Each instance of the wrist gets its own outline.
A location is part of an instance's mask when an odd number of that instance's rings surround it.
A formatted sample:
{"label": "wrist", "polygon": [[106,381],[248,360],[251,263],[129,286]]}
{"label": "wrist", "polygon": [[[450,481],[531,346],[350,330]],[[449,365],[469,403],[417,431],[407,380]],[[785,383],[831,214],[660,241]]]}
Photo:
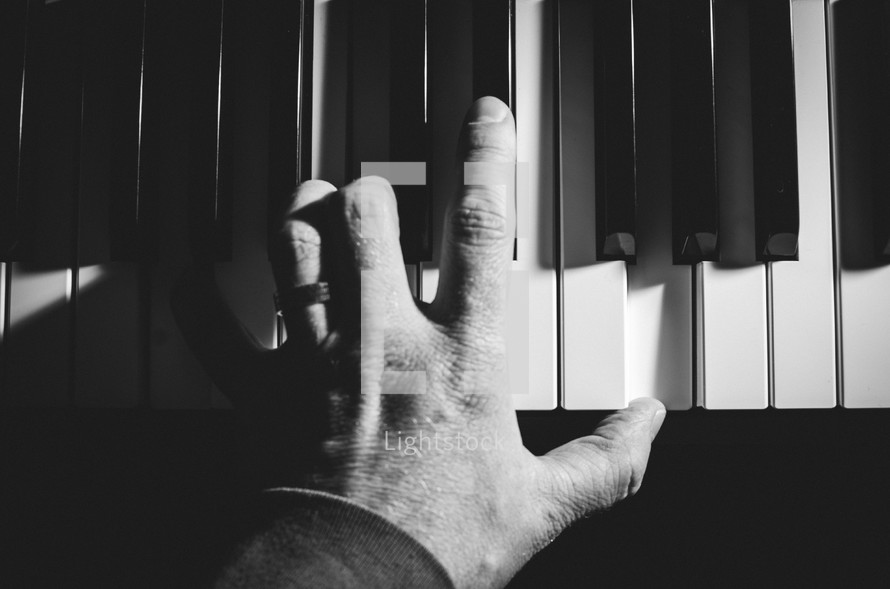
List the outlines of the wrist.
{"label": "wrist", "polygon": [[240,537],[230,559],[217,578],[216,587],[275,587],[284,582],[295,583],[297,587],[336,587],[342,585],[368,587],[418,586],[447,588],[454,586],[443,564],[425,547],[404,530],[383,516],[348,498],[320,491],[282,488],[265,491],[246,516],[239,532]]}

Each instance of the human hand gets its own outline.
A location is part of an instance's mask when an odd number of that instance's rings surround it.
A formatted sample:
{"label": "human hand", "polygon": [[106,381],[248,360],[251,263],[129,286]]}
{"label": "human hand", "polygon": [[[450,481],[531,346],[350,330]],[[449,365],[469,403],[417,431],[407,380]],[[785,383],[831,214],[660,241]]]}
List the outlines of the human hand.
{"label": "human hand", "polygon": [[225,307],[208,274],[186,277],[174,296],[174,309],[187,339],[221,390],[240,408],[278,420],[277,430],[304,451],[298,456],[275,454],[287,483],[344,496],[384,516],[414,537],[441,561],[458,587],[502,586],[538,551],[574,521],[633,494],[641,484],[653,439],[665,416],[663,405],[653,399],[638,400],[604,420],[594,432],[537,458],[524,448],[506,384],[503,328],[512,233],[505,190],[498,188],[498,169],[515,163],[515,125],[508,107],[494,98],[482,98],[473,105],[462,128],[459,160],[483,164],[477,183],[463,188],[448,209],[438,294],[430,306],[414,301],[408,288],[399,244],[395,197],[389,184],[381,178],[364,178],[340,189],[321,181],[308,181],[297,188],[271,256],[278,292],[325,281],[330,287],[330,300],[291,307],[285,315],[288,339],[279,350],[263,350]]}

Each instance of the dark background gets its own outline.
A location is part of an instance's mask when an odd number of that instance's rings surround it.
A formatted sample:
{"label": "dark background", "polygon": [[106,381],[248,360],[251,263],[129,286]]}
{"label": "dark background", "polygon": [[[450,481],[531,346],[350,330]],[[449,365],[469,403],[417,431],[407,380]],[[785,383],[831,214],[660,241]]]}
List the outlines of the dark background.
{"label": "dark background", "polygon": [[[890,550],[890,430],[886,411],[829,410],[736,412],[670,412],[654,447],[643,487],[637,495],[609,511],[578,523],[532,560],[510,587],[676,586],[885,586]],[[233,411],[153,412],[8,410],[2,418],[0,469],[4,480],[0,526],[4,587],[194,587],[196,575],[211,553],[220,525],[253,491],[238,453],[244,441]],[[589,431],[602,412],[522,412],[520,419],[527,445],[537,453]]]}

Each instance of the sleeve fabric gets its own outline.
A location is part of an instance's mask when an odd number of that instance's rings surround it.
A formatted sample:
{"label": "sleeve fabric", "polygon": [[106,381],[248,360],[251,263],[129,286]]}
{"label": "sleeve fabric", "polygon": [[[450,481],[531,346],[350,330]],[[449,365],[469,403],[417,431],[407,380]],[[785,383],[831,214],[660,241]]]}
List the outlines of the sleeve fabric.
{"label": "sleeve fabric", "polygon": [[454,588],[448,573],[432,553],[406,532],[376,513],[346,498],[323,492],[301,489],[275,489],[263,492],[256,507],[245,518],[250,524],[240,533],[241,539],[222,568],[214,586],[219,589],[264,588],[430,588]]}

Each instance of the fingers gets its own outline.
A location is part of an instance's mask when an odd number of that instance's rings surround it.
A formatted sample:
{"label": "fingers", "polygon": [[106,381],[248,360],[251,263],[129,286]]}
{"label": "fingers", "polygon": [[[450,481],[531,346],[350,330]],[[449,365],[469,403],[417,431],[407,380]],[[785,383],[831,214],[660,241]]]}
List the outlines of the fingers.
{"label": "fingers", "polygon": [[171,306],[176,321],[186,341],[215,384],[234,404],[242,403],[242,394],[249,393],[256,385],[254,370],[258,360],[265,349],[235,316],[223,299],[215,282],[212,266],[187,268],[172,291]]}
{"label": "fingers", "polygon": [[577,439],[550,452],[543,459],[546,468],[543,495],[550,498],[548,519],[558,526],[556,533],[579,518],[598,510],[604,509],[633,494],[640,488],[646,468],[652,442],[660,429],[666,414],[663,406],[659,401],[649,398],[633,400],[628,407],[611,415],[601,422],[592,435]]}
{"label": "fingers", "polygon": [[497,98],[485,97],[476,101],[467,114],[461,134],[458,156],[463,187],[450,205],[446,219],[438,294],[432,310],[442,319],[464,321],[484,330],[488,328],[499,329],[503,314],[509,255],[514,231],[512,187],[516,154],[515,124],[509,108]]}
{"label": "fingers", "polygon": [[[328,219],[321,201],[336,190],[331,184],[322,181],[310,180],[300,185],[296,190],[286,211],[283,225],[273,242],[270,256],[279,297],[284,297],[296,287],[315,284],[326,280],[322,259],[322,234],[327,232]],[[324,340],[329,331],[328,311],[323,301],[306,305],[293,305],[284,315],[289,340],[314,346]]]}
{"label": "fingers", "polygon": [[345,230],[341,232],[347,237],[343,247],[334,248],[345,258],[346,264],[337,264],[339,268],[359,270],[363,297],[371,296],[383,303],[389,315],[395,316],[404,310],[415,308],[406,277],[399,239],[399,222],[395,194],[387,179],[370,175],[343,187],[334,203],[334,218],[341,218],[345,223]]}
{"label": "fingers", "polygon": [[334,231],[334,235],[344,236],[331,244],[334,257],[333,263],[338,269],[337,290],[356,297],[351,300],[344,300],[336,309],[343,314],[342,324],[346,330],[356,326],[361,330],[360,339],[362,393],[378,392],[384,369],[384,331],[407,333],[419,315],[408,285],[399,240],[397,205],[392,186],[383,178],[371,176],[359,179],[340,190],[332,200],[332,218],[345,224],[340,231]]}

